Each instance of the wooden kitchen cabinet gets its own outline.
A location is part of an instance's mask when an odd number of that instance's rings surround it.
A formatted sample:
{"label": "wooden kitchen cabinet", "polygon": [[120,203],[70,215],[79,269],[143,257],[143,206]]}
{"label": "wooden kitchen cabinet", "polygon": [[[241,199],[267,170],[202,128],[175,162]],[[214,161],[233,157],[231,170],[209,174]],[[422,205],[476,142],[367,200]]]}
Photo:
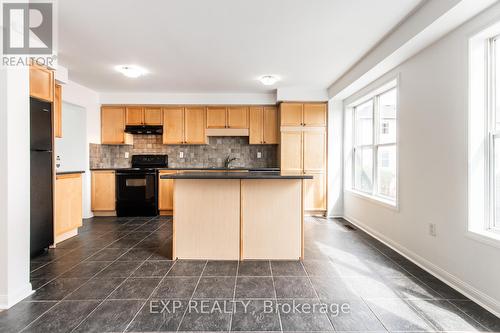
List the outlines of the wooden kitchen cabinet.
{"label": "wooden kitchen cabinet", "polygon": [[288,131],[281,133],[281,168],[282,172],[294,174],[303,174],[303,148],[302,131]]}
{"label": "wooden kitchen cabinet", "polygon": [[264,126],[264,114],[263,107],[250,107],[249,114],[249,144],[263,144]]}
{"label": "wooden kitchen cabinet", "polygon": [[115,175],[115,171],[101,170],[97,171],[92,171],[91,180],[91,203],[92,211],[97,212],[115,213],[116,197],[115,188],[116,184]]}
{"label": "wooden kitchen cabinet", "polygon": [[72,174],[64,174],[56,176],[55,195],[54,235],[56,244],[73,236],[77,235],[77,228],[82,226],[82,177],[80,173],[76,173]]}
{"label": "wooden kitchen cabinet", "polygon": [[279,144],[278,129],[278,113],[276,107],[249,107],[249,144]]}
{"label": "wooden kitchen cabinet", "polygon": [[131,144],[132,136],[124,132],[125,126],[125,107],[115,106],[103,106],[101,109],[101,144]]}
{"label": "wooden kitchen cabinet", "polygon": [[298,126],[321,127],[325,127],[327,120],[327,107],[326,103],[289,103],[285,102],[280,104],[281,126]]}
{"label": "wooden kitchen cabinet", "polygon": [[305,180],[304,198],[305,197],[304,209],[310,213],[326,212],[326,200],[327,192],[326,179],[327,133],[325,127],[308,128],[298,129],[296,127],[286,130],[282,129],[281,134],[280,159],[281,161],[281,172],[285,174],[309,174],[315,177],[311,180]]}
{"label": "wooden kitchen cabinet", "polygon": [[281,126],[302,126],[303,122],[303,104],[299,103],[281,103],[280,108]]}
{"label": "wooden kitchen cabinet", "polygon": [[308,179],[304,180],[304,209],[307,211],[322,211],[326,210],[326,174],[323,172],[310,172],[306,171],[305,174],[310,175],[314,177],[313,179]]}
{"label": "wooden kitchen cabinet", "polygon": [[44,101],[53,102],[54,98],[54,91],[55,87],[54,72],[46,67],[39,65],[34,61],[30,66],[29,72],[30,90],[30,96]]}
{"label": "wooden kitchen cabinet", "polygon": [[53,114],[54,120],[54,133],[55,137],[60,138],[62,138],[62,86],[59,84],[55,84],[53,110],[54,116]]}
{"label": "wooden kitchen cabinet", "polygon": [[126,125],[142,125],[144,121],[143,114],[143,108],[141,107],[135,107],[131,106],[133,107],[126,107]]}
{"label": "wooden kitchen cabinet", "polygon": [[220,106],[209,106],[206,111],[207,123],[207,127],[205,128],[212,129],[231,128],[236,129],[249,129],[249,111],[248,107],[242,106],[218,107]]}
{"label": "wooden kitchen cabinet", "polygon": [[126,125],[162,125],[162,109],[159,107],[146,107],[134,106],[126,107]]}
{"label": "wooden kitchen cabinet", "polygon": [[207,124],[207,128],[226,128],[227,124],[226,123],[226,115],[227,111],[226,107],[207,107],[206,112]]}
{"label": "wooden kitchen cabinet", "polygon": [[174,108],[164,108],[163,113],[163,124],[164,128],[163,141],[164,144],[206,144],[205,126],[206,118],[205,108],[201,107],[178,107]]}
{"label": "wooden kitchen cabinet", "polygon": [[184,108],[180,107],[175,108],[164,108],[163,113],[163,124],[164,128],[163,135],[163,144],[184,144]]}
{"label": "wooden kitchen cabinet", "polygon": [[206,127],[206,115],[204,107],[185,107],[184,125],[185,139],[185,144],[206,144],[205,125]]}
{"label": "wooden kitchen cabinet", "polygon": [[303,166],[304,170],[318,172],[324,171],[326,167],[326,131],[322,130],[318,130],[314,131],[303,131]]}
{"label": "wooden kitchen cabinet", "polygon": [[264,144],[278,144],[279,142],[278,114],[278,111],[276,107],[264,107],[263,122],[263,138]]}
{"label": "wooden kitchen cabinet", "polygon": [[323,103],[306,103],[303,107],[303,120],[304,126],[327,126],[327,104]]}
{"label": "wooden kitchen cabinet", "polygon": [[[173,193],[174,179],[159,179],[158,194],[159,194],[158,199],[158,208],[160,212],[160,215],[172,215],[173,211]],[[170,174],[176,174],[178,171],[166,170],[159,170],[159,178],[163,175]]]}
{"label": "wooden kitchen cabinet", "polygon": [[227,112],[227,127],[230,128],[248,129],[249,128],[248,119],[248,107],[228,107]]}
{"label": "wooden kitchen cabinet", "polygon": [[144,110],[144,124],[149,125],[162,125],[163,123],[162,110],[160,107],[145,107]]}

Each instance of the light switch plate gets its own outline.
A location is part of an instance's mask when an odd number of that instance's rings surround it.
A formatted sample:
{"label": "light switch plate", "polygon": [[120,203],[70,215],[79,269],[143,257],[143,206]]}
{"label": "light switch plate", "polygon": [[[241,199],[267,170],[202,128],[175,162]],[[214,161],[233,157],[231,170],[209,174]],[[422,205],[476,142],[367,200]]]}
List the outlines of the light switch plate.
{"label": "light switch plate", "polygon": [[125,152],[124,155],[124,156],[127,160],[129,157],[129,152]]}
{"label": "light switch plate", "polygon": [[184,154],[181,150],[181,152],[179,152],[179,158],[182,158],[180,159],[184,158]]}
{"label": "light switch plate", "polygon": [[262,153],[261,152],[257,152],[257,157],[258,159],[262,158]]}

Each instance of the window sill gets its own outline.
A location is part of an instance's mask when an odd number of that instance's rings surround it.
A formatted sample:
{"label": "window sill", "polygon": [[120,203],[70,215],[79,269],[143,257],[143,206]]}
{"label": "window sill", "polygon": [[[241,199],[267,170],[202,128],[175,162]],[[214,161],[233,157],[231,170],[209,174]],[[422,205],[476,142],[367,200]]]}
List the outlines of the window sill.
{"label": "window sill", "polygon": [[480,242],[497,248],[500,248],[500,233],[495,232],[486,230],[468,230],[465,235],[469,238]]}
{"label": "window sill", "polygon": [[345,192],[349,193],[356,197],[375,203],[395,211],[399,211],[399,206],[397,202],[395,201],[388,200],[358,191],[351,189],[344,189],[344,193]]}

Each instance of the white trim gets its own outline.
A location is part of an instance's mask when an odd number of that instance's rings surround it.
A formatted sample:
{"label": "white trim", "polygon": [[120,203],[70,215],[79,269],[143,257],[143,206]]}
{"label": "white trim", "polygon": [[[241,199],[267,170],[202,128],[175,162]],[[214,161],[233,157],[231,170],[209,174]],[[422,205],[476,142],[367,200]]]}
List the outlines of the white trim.
{"label": "white trim", "polygon": [[466,237],[467,237],[473,240],[478,241],[484,244],[492,246],[498,248],[500,248],[500,236],[497,232],[493,232],[486,230],[469,230],[465,233]]}
{"label": "white trim", "polygon": [[358,198],[360,198],[374,203],[399,212],[399,206],[398,202],[387,199],[377,196],[376,196],[363,192],[348,188],[344,189],[344,195],[346,192]]}
{"label": "white trim", "polygon": [[28,283],[24,285],[24,286],[14,293],[13,294],[5,295],[0,295],[0,309],[8,309],[22,300],[35,292],[32,289],[32,285],[28,281]]}
{"label": "white trim", "polygon": [[452,288],[458,291],[493,314],[500,318],[500,302],[486,294],[478,290],[474,287],[450,273],[434,264],[422,257],[396,242],[395,242],[369,227],[367,225],[352,217],[344,216],[346,220],[395,251],[418,266],[437,278]]}

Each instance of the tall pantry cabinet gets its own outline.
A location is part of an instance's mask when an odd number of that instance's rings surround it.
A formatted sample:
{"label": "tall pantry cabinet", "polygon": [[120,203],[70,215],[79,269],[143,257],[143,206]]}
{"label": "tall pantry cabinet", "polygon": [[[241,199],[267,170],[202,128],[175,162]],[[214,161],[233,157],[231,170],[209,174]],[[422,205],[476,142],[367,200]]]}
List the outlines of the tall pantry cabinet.
{"label": "tall pantry cabinet", "polygon": [[303,174],[312,175],[313,179],[309,180],[305,180],[304,197],[304,208],[307,214],[326,214],[327,196],[327,168],[327,103],[294,103],[284,102],[280,104],[280,129],[281,133],[280,148],[281,172],[289,174]]}

